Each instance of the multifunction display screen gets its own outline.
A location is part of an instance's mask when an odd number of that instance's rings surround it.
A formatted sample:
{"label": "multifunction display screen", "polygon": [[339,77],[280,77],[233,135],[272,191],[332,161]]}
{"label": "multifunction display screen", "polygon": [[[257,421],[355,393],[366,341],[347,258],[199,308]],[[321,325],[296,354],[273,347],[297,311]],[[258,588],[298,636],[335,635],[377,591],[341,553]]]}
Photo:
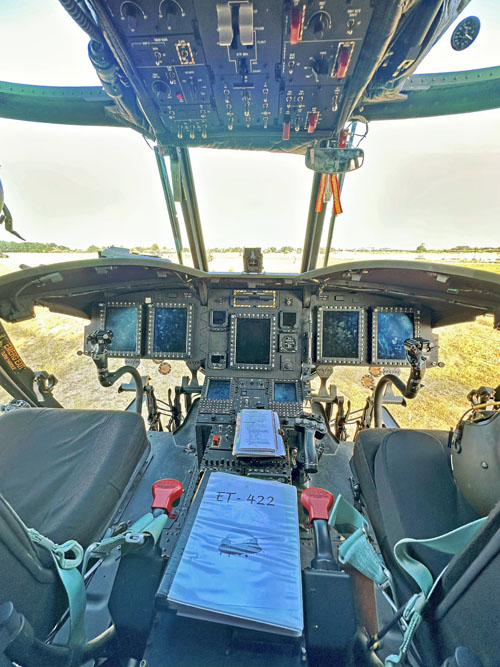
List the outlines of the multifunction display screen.
{"label": "multifunction display screen", "polygon": [[236,343],[235,360],[236,364],[251,364],[268,365],[270,362],[271,350],[271,320],[268,318],[259,319],[241,318],[237,318],[236,327]]}
{"label": "multifunction display screen", "polygon": [[155,307],[153,335],[153,353],[162,353],[167,356],[170,354],[185,354],[187,351],[187,334],[188,312],[186,307]]}
{"label": "multifunction display screen", "polygon": [[286,382],[287,383],[275,382],[274,387],[274,401],[279,402],[293,402],[297,401],[296,387],[294,383]]}
{"label": "multifunction display screen", "polygon": [[411,312],[376,312],[376,327],[377,333],[376,344],[377,360],[406,360],[406,355],[404,347],[404,343],[405,339],[414,337],[414,314]]}
{"label": "multifunction display screen", "polygon": [[211,399],[216,399],[220,400],[229,399],[230,395],[230,380],[217,380],[211,379],[207,391],[206,398]]}
{"label": "multifunction display screen", "polygon": [[360,322],[361,311],[324,310],[323,314],[322,343],[321,356],[325,358],[346,359],[351,359],[356,360],[359,356]]}
{"label": "multifunction display screen", "polygon": [[104,328],[113,332],[113,341],[108,345],[108,349],[116,354],[121,353],[135,353],[138,348],[138,311],[137,307],[131,306],[106,306]]}

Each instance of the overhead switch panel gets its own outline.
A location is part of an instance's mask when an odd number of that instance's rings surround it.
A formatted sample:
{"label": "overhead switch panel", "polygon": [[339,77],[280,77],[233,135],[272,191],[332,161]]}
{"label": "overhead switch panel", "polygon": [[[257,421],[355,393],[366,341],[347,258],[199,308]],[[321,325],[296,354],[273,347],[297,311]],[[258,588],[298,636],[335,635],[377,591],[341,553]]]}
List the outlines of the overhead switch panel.
{"label": "overhead switch panel", "polygon": [[132,86],[159,143],[163,145],[209,145],[257,148],[264,145],[284,146],[291,151],[295,145],[300,150],[313,139],[327,139],[338,132],[345,101],[353,98],[348,92],[372,17],[374,2],[370,0],[293,0],[289,2],[264,0],[93,0],[97,15],[112,48]]}

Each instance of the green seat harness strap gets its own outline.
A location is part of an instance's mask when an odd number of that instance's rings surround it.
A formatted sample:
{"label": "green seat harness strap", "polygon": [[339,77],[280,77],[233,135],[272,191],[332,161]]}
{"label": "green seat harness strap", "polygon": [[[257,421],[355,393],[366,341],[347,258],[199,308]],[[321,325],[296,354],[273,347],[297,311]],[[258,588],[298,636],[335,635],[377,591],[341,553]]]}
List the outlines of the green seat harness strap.
{"label": "green seat harness strap", "polygon": [[341,564],[349,564],[383,588],[390,584],[390,575],[383,562],[382,558],[375,550],[368,537],[368,524],[364,517],[347,501],[339,494],[336,499],[335,503],[329,518],[329,525],[335,529],[344,539],[338,550],[338,559]]}
{"label": "green seat harness strap", "polygon": [[394,548],[394,553],[399,565],[414,579],[421,592],[412,596],[406,606],[403,617],[407,624],[403,639],[398,655],[389,655],[385,661],[385,667],[393,667],[402,664],[414,634],[422,619],[422,613],[428,601],[446,570],[448,565],[442,570],[435,580],[427,567],[409,554],[409,547],[417,545],[424,546],[439,552],[454,555],[460,552],[471,540],[486,518],[481,518],[447,533],[433,538],[423,539],[404,538],[397,543]]}
{"label": "green seat harness strap", "polygon": [[[60,546],[34,529],[25,527],[27,533],[32,541],[50,552],[54,561],[57,572],[67,594],[69,610],[70,626],[68,645],[73,647],[83,645],[86,641],[85,623],[86,593],[84,582],[84,577],[90,557],[105,559],[113,549],[123,544],[142,545],[147,537],[151,536],[156,544],[168,519],[166,513],[155,517],[149,512],[132,524],[126,531],[90,545],[85,552],[82,546],[74,540],[69,540]],[[83,564],[81,571],[77,569]]]}
{"label": "green seat harness strap", "polygon": [[106,538],[98,542],[93,543],[86,549],[83,564],[82,573],[85,574],[90,558],[102,559],[107,557],[113,549],[124,544],[135,545],[139,545],[143,544],[147,535],[151,536],[156,544],[166,524],[168,517],[165,513],[158,516],[154,517],[152,513],[147,513],[131,525],[128,529],[117,535]]}
{"label": "green seat harness strap", "polygon": [[[486,519],[482,518],[442,535],[427,539],[404,538],[395,544],[394,551],[397,562],[413,579],[421,591],[413,595],[406,605],[402,616],[406,625],[398,655],[389,655],[385,661],[385,667],[395,667],[403,663],[414,634],[421,621],[424,608],[444,573],[446,568],[434,579],[428,568],[409,554],[409,547],[416,545],[421,545],[446,554],[454,555],[462,550],[470,541]],[[390,575],[384,565],[381,557],[375,550],[368,537],[368,524],[362,515],[347,501],[339,494],[329,517],[329,523],[344,539],[338,550],[339,562],[349,564],[380,586],[385,587],[390,581]]]}
{"label": "green seat harness strap", "polygon": [[83,645],[86,641],[85,623],[86,593],[83,578],[78,568],[82,563],[84,551],[80,544],[74,540],[70,540],[61,545],[55,543],[32,528],[26,529],[32,541],[50,552],[56,567],[57,572],[66,592],[69,606],[70,626],[68,645],[73,646]]}

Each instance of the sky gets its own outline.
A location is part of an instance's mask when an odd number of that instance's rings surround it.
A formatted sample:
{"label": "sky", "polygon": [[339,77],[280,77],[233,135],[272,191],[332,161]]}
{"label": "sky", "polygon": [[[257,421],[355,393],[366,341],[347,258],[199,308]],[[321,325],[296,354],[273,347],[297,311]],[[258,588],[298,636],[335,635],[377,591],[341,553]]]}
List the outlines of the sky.
{"label": "sky", "polygon": [[[422,242],[429,248],[443,248],[457,245],[500,246],[500,109],[478,113],[416,120],[373,122],[363,146],[366,161],[361,169],[346,176],[342,198],[343,214],[338,217],[333,244],[335,248],[385,247],[413,249]],[[91,245],[148,246],[153,243],[173,248],[171,232],[153,152],[140,135],[129,129],[61,126],[0,119],[0,175],[16,228],[27,240],[55,242],[82,249]],[[312,178],[302,156],[245,151],[198,149],[190,150],[206,247],[303,245]],[[88,39],[56,0],[5,0],[0,3],[0,80],[45,85],[96,85],[100,84],[87,56]],[[460,17],[475,15],[482,21],[478,39],[461,54],[452,50],[449,41],[453,26],[422,63],[419,72],[453,71],[500,65],[500,2],[496,0],[473,0]],[[0,240],[15,240],[1,227]]]}

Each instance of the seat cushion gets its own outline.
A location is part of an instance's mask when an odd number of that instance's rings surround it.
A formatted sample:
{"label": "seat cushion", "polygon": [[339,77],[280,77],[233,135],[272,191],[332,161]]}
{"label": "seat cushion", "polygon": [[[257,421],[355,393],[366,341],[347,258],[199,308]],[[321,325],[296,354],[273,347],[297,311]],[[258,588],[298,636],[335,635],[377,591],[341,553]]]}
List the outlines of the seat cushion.
{"label": "seat cushion", "polygon": [[134,470],[149,448],[143,419],[135,412],[54,409],[21,409],[7,413],[0,418],[0,491],[25,523],[58,543],[74,538],[85,546],[100,537]]}

